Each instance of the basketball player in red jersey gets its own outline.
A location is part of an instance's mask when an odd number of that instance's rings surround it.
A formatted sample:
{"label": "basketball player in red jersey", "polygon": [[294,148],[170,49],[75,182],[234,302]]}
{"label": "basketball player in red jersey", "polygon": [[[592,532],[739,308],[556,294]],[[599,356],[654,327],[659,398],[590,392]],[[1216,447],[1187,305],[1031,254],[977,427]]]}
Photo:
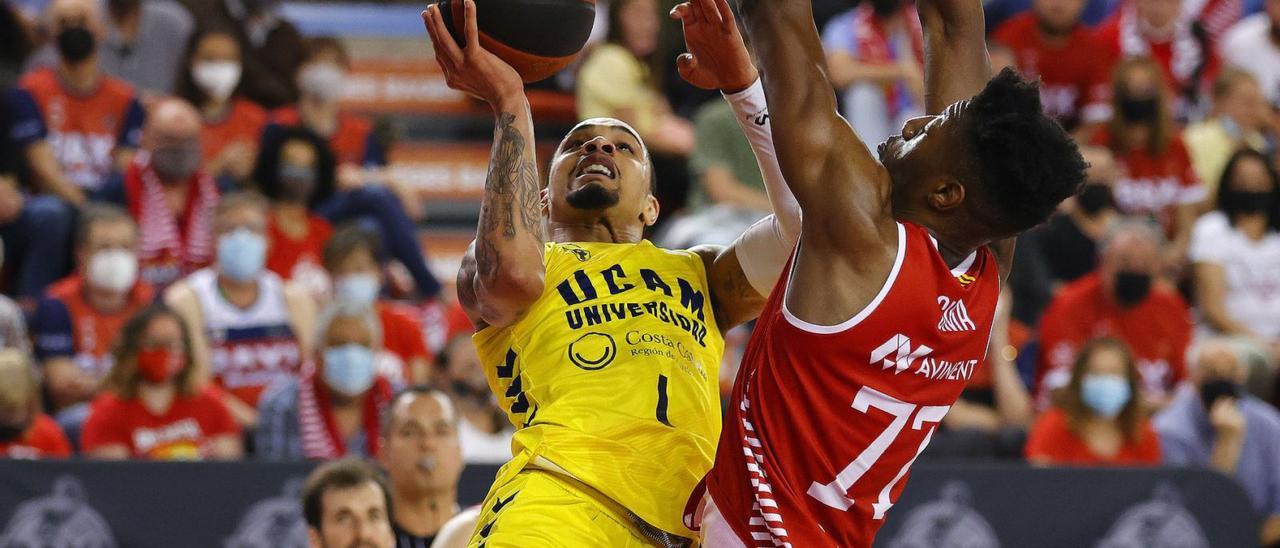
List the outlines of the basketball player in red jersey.
{"label": "basketball player in red jersey", "polygon": [[[758,54],[781,169],[802,210],[802,237],[761,315],[737,378],[701,511],[686,513],[691,526],[701,519],[705,546],[868,546],[904,486],[909,469],[985,354],[1001,282],[1010,267],[1015,235],[1045,220],[1083,182],[1085,164],[1067,133],[1042,112],[1037,88],[1007,70],[990,79],[981,0],[916,0],[926,44],[926,115],[909,121],[873,155],[839,115],[808,0],[742,0],[748,34]],[[732,25],[727,0],[694,0],[703,18]]]}

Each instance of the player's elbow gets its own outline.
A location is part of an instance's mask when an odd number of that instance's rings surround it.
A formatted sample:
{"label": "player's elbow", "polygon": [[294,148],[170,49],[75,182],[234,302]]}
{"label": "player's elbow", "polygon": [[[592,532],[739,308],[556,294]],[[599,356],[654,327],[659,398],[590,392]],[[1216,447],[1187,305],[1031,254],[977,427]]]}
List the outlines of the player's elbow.
{"label": "player's elbow", "polygon": [[499,269],[490,276],[478,275],[475,280],[475,289],[480,316],[489,325],[501,326],[509,324],[516,320],[520,314],[542,295],[545,284],[545,272],[541,269],[513,267]]}

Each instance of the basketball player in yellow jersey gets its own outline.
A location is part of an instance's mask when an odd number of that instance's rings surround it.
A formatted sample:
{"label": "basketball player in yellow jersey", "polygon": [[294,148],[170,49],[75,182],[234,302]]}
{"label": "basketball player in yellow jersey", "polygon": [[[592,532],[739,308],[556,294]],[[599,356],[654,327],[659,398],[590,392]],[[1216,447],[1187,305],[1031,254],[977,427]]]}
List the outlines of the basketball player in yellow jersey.
{"label": "basketball player in yellow jersey", "polygon": [[[689,546],[695,534],[684,523],[684,507],[692,490],[710,468],[720,427],[718,372],[724,345],[722,331],[756,317],[796,238],[800,214],[772,159],[767,117],[755,70],[735,27],[715,27],[684,16],[689,54],[679,59],[682,75],[697,86],[724,89],[758,155],[776,215],[764,218],[730,246],[664,250],[641,238],[658,217],[650,155],[635,129],[616,119],[591,119],[578,124],[555,150],[545,190],[538,181],[530,110],[517,72],[477,44],[473,2],[466,0],[463,46],[452,41],[433,6],[423,16],[448,84],[487,101],[494,109],[497,126],[476,241],[464,261],[458,279],[459,299],[479,329],[474,338],[492,388],[516,428],[512,460],[503,467],[481,509],[470,546],[505,547],[580,546],[584,547]],[[692,15],[688,4],[676,14]]]}

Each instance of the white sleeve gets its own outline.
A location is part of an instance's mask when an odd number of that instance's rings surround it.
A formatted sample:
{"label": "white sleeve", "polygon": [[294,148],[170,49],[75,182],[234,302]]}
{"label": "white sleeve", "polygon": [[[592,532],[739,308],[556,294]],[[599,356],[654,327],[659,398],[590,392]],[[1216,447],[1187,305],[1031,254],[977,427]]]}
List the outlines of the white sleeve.
{"label": "white sleeve", "polygon": [[757,160],[774,213],[757,222],[745,231],[735,243],[739,262],[749,282],[762,295],[769,295],[799,237],[801,228],[801,209],[781,173],[773,143],[769,115],[762,83],[758,80],[741,92],[724,95],[734,111],[736,120],[747,138]]}

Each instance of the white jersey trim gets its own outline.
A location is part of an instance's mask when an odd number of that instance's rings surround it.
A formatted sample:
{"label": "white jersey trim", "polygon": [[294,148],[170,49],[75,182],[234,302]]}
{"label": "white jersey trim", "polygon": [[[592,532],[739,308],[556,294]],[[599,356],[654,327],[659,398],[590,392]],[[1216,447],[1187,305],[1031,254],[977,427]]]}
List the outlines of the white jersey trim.
{"label": "white jersey trim", "polygon": [[[962,262],[955,267],[950,269],[950,271],[954,277],[959,277],[969,272],[976,260],[978,252],[976,249],[968,255]],[[937,240],[930,234],[930,240],[935,250],[941,255]]]}
{"label": "white jersey trim", "polygon": [[894,264],[886,280],[875,298],[853,317],[836,325],[826,326],[810,323],[800,319],[791,312],[787,306],[792,280],[796,265],[793,263],[788,274],[788,278],[781,305],[781,311],[788,322],[798,329],[815,334],[833,334],[845,331],[855,326],[865,319],[875,311],[891,289],[894,284],[903,264],[905,257],[907,242],[904,225],[897,222],[898,246]]}

